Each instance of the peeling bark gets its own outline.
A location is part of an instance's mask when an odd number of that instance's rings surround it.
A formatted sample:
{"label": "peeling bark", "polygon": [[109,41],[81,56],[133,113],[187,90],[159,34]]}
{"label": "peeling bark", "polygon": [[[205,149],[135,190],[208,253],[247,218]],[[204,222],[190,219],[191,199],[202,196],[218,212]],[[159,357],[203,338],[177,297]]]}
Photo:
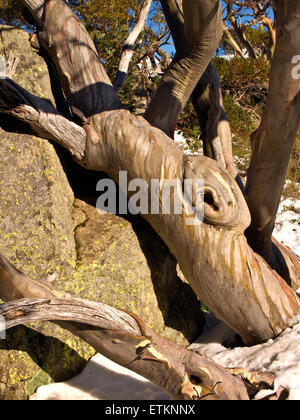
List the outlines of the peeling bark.
{"label": "peeling bark", "polygon": [[133,314],[127,313],[103,304],[67,297],[55,290],[51,284],[45,281],[40,283],[32,280],[17,270],[0,255],[0,298],[11,301],[6,304],[0,305],[0,316],[4,317],[7,329],[29,322],[44,321],[53,321],[63,328],[67,329],[84,340],[102,354],[117,363],[145,377],[168,393],[172,399],[181,400],[249,400],[247,389],[241,380],[202,354],[188,350],[158,335],[145,324],[140,318]]}

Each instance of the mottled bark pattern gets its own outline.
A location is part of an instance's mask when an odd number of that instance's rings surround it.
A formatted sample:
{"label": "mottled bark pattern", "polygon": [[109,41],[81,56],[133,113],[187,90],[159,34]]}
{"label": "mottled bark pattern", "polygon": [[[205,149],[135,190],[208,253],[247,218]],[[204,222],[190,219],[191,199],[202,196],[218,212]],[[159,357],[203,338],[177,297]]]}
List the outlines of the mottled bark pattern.
{"label": "mottled bark pattern", "polygon": [[[132,116],[129,112],[118,109],[118,102],[104,71],[81,23],[76,18],[63,0],[49,0],[44,15],[43,31],[40,38],[44,48],[48,51],[56,65],[66,96],[82,118],[83,127],[87,135],[84,162],[87,168],[104,171],[117,181],[120,170],[127,170],[129,181],[134,178],[143,178],[150,187],[151,179],[159,179],[162,186],[169,181],[178,180],[176,194],[181,198],[184,211],[181,215],[144,215],[176,257],[182,271],[197,294],[217,316],[239,333],[247,345],[276,336],[287,327],[299,321],[300,309],[299,300],[294,292],[277,273],[273,271],[263,259],[251,250],[243,233],[250,223],[250,214],[242,193],[232,176],[215,161],[206,157],[185,157],[167,134],[147,122],[144,118]],[[198,2],[184,3],[184,14],[191,23],[185,32],[185,41],[194,48],[188,49],[201,66],[200,73],[204,71],[211,57],[209,38],[215,43],[215,36],[206,35],[205,28],[218,30],[219,3],[212,0],[204,15],[209,23],[201,28],[193,16],[199,17],[202,10]],[[187,226],[183,186],[184,179],[195,179],[205,179],[204,192],[204,222],[196,226]],[[294,268],[288,273],[299,279],[298,260],[294,255],[288,263]],[[82,57],[88,57],[90,65],[82,67]],[[182,85],[189,93],[192,84]],[[103,84],[110,87],[107,92],[102,90]],[[203,50],[198,46],[203,40]],[[76,25],[65,24],[68,20]],[[180,85],[175,77],[175,85]],[[207,10],[211,12],[208,19]]]}
{"label": "mottled bark pattern", "polygon": [[183,348],[170,341],[159,336],[152,330],[137,316],[113,308],[107,305],[67,297],[55,290],[51,284],[45,281],[40,283],[32,280],[18,271],[0,255],[0,298],[10,301],[14,299],[20,299],[0,306],[0,316],[5,318],[7,329],[27,322],[46,321],[53,321],[83,339],[99,352],[117,363],[126,367],[142,375],[166,391],[172,399],[183,400],[199,399],[206,400],[249,400],[247,389],[241,380],[222,367],[218,365],[204,355]]}

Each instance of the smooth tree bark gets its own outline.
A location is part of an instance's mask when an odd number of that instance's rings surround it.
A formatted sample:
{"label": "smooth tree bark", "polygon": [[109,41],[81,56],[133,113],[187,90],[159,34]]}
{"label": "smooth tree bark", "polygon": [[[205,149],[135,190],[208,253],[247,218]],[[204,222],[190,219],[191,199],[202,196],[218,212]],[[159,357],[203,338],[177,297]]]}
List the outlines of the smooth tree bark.
{"label": "smooth tree bark", "polygon": [[265,384],[272,389],[274,382],[274,377],[270,375],[265,376],[257,372],[245,372],[230,371],[215,363],[202,353],[186,349],[158,335],[151,329],[136,315],[118,310],[107,305],[69,297],[56,290],[51,283],[44,280],[39,282],[33,280],[14,268],[6,259],[0,256],[0,298],[10,302],[0,306],[0,316],[5,319],[6,329],[29,322],[46,321],[52,321],[76,335],[84,340],[102,354],[117,363],[145,377],[168,393],[172,399],[181,400],[225,400],[249,400],[247,389],[250,385],[258,391]]}
{"label": "smooth tree bark", "polygon": [[[85,133],[84,156],[77,160],[87,168],[106,172],[111,178],[118,182],[120,169],[128,172],[128,181],[141,177],[150,188],[152,179],[158,179],[161,187],[159,196],[161,213],[143,215],[165,242],[177,260],[183,273],[200,299],[222,320],[236,331],[248,345],[272,338],[299,321],[300,309],[298,297],[279,275],[269,267],[262,257],[254,253],[247,243],[244,232],[250,223],[250,214],[242,193],[232,176],[215,161],[206,157],[184,156],[169,136],[159,129],[150,125],[143,117],[136,117],[121,109],[118,100],[84,27],[63,0],[49,0],[46,4],[42,29],[38,36],[41,45],[55,63],[66,97],[81,119]],[[200,223],[193,226],[188,225],[191,214],[191,205],[196,206],[195,197],[185,197],[184,180],[192,180],[195,186],[198,179],[205,179],[204,187],[196,193],[204,195],[204,220],[202,224],[200,208],[196,212],[195,221]],[[163,214],[162,189],[174,182],[173,196],[182,202],[182,214]],[[198,2],[188,2],[187,18],[200,14]],[[214,15],[206,28],[211,29],[211,23],[220,18],[218,4],[214,1],[210,10]],[[211,57],[205,60],[196,43],[190,54],[203,58],[203,73]],[[11,82],[4,79],[0,83],[4,104],[7,89]],[[166,122],[170,114],[170,108],[161,108],[159,113]],[[198,35],[196,24],[191,26],[190,36]],[[20,118],[26,119],[26,115],[22,114],[20,102],[16,106]],[[205,42],[204,53],[211,55],[211,48]],[[9,105],[7,112],[14,113],[14,105]],[[299,280],[299,272],[295,271],[295,285]],[[82,57],[88,60],[83,69]],[[206,39],[203,27],[199,33]],[[65,148],[70,149],[69,143],[65,140]],[[32,1],[22,0],[29,6]],[[34,103],[31,107],[39,112]],[[185,83],[182,90],[188,91]],[[55,118],[50,121],[55,126]],[[195,13],[190,9],[194,5]],[[34,16],[36,9],[31,9]],[[49,118],[45,114],[42,119]]]}
{"label": "smooth tree bark", "polygon": [[[58,112],[53,106],[29,93],[8,78],[0,79],[0,109],[30,124],[38,135],[57,142],[69,150],[78,163],[89,169],[103,171],[118,183],[120,170],[128,172],[128,182],[137,178],[144,180],[149,189],[153,180],[159,180],[159,214],[142,214],[164,241],[176,258],[183,273],[200,299],[222,320],[236,331],[246,344],[259,343],[277,335],[300,320],[300,302],[296,294],[260,255],[254,253],[248,244],[244,232],[250,224],[250,212],[241,190],[218,156],[218,162],[205,156],[184,156],[171,139],[180,112],[189,97],[197,87],[206,71],[219,39],[222,26],[219,2],[214,0],[202,2],[183,0],[184,37],[182,44],[186,49],[181,49],[160,85],[146,113],[146,118],[134,116],[124,110],[106,73],[94,45],[82,23],[63,0],[22,0],[38,23],[40,30],[37,37],[41,50],[53,61],[64,94],[74,115],[81,124],[76,124]],[[158,336],[136,316],[109,309],[106,313],[103,305],[71,300],[45,282],[40,283],[27,278],[0,257],[0,297],[8,301],[24,298],[39,298],[47,300],[15,302],[1,308],[10,326],[36,319],[53,320],[84,339],[101,353],[143,375],[167,391],[174,398],[227,399],[247,399],[248,395],[241,381],[203,356],[183,349]],[[207,72],[210,109],[208,129],[212,142],[218,137],[218,124],[220,120],[220,107],[219,87]],[[299,85],[287,77],[287,99],[289,119],[286,139],[291,140],[296,133]],[[281,246],[293,288],[299,288],[299,259]],[[180,202],[182,212],[166,214],[162,191],[172,185],[172,198]],[[290,0],[291,13],[282,26],[287,30],[277,31],[286,35],[294,24],[299,21],[298,9],[293,9]],[[270,147],[263,156],[272,161],[274,155],[271,143],[259,141],[258,152],[264,147]],[[277,40],[278,62],[282,62],[284,53],[292,48]],[[186,194],[185,183],[189,179],[195,187],[193,194]],[[275,51],[273,74],[282,74],[278,68]],[[203,219],[198,199],[203,194]],[[254,144],[253,169],[258,155]],[[198,179],[204,179],[204,186],[196,188]],[[288,148],[281,143],[284,155],[288,155]],[[251,168],[247,194],[251,191]],[[248,376],[239,371],[234,373],[244,378]],[[263,162],[259,170],[270,167]],[[216,151],[223,148],[221,139]],[[272,129],[268,125],[264,133]],[[286,118],[285,108],[282,119]],[[192,216],[194,224],[189,224]]]}
{"label": "smooth tree bark", "polygon": [[[134,314],[122,311],[105,304],[88,301],[68,296],[57,290],[50,282],[43,280],[39,281],[33,280],[14,268],[5,258],[0,255],[0,297],[10,302],[0,305],[0,317],[4,318],[6,330],[15,326],[30,322],[45,321],[51,321],[68,330],[84,340],[102,354],[119,364],[145,377],[168,393],[172,399],[183,400],[247,400],[254,398],[260,390],[274,388],[275,375],[271,373],[252,371],[248,371],[242,368],[225,368],[215,363],[199,350],[194,351],[183,348],[168,340],[159,336]],[[284,393],[286,400],[288,393],[282,386],[278,393],[270,395],[268,399],[280,399]]]}
{"label": "smooth tree bark", "polygon": [[[200,72],[202,76],[195,87],[195,80],[193,74],[199,70],[198,62],[190,57],[190,66],[188,74],[195,88],[191,96],[195,111],[198,117],[201,130],[201,139],[203,142],[204,154],[218,161],[221,165],[225,166],[229,173],[236,178],[242,190],[244,189],[243,185],[238,176],[238,172],[235,166],[232,151],[232,135],[228,120],[224,109],[222,95],[219,85],[219,78],[211,62],[204,72],[203,67]],[[185,54],[185,45],[183,41],[185,38],[184,25],[185,19],[181,0],[161,0],[162,7],[175,44],[176,49],[179,55]],[[157,92],[156,96],[164,97],[164,83],[161,83]],[[172,119],[178,118],[178,114],[175,108]],[[169,78],[168,73],[165,77]]]}
{"label": "smooth tree bark", "polygon": [[[221,17],[222,12],[220,4],[218,0],[194,0],[193,2],[183,1],[183,14],[185,19],[183,23],[183,35],[179,41],[175,39],[180,45],[170,66],[165,73],[156,91],[153,96],[144,117],[151,123],[150,124],[161,129],[172,138],[178,121],[179,115],[189,99],[201,77],[205,71],[219,43],[223,33],[223,27]],[[178,0],[174,2],[162,2],[164,9],[169,8],[170,14],[177,13],[181,5]]]}
{"label": "smooth tree bark", "polygon": [[120,62],[119,65],[118,72],[113,83],[114,88],[118,92],[122,87],[126,79],[126,78],[131,60],[134,54],[135,44],[138,38],[144,29],[149,12],[152,4],[152,0],[144,0],[136,23],[124,44]]}
{"label": "smooth tree bark", "polygon": [[[272,234],[275,224],[275,220],[283,189],[290,156],[300,122],[300,80],[293,77],[293,57],[299,53],[300,37],[299,27],[300,21],[300,3],[295,0],[277,0],[276,7],[277,41],[271,68],[270,87],[267,102],[262,120],[259,128],[252,136],[252,155],[247,179],[246,196],[252,219],[250,227],[247,232],[247,236],[250,246],[264,258],[270,265],[274,269],[288,280],[290,284],[296,280],[290,276],[289,271],[294,271],[292,260],[297,264],[298,259],[291,251],[290,258],[286,258],[287,249],[279,250],[272,240]],[[299,281],[296,281],[294,287],[299,286]]]}

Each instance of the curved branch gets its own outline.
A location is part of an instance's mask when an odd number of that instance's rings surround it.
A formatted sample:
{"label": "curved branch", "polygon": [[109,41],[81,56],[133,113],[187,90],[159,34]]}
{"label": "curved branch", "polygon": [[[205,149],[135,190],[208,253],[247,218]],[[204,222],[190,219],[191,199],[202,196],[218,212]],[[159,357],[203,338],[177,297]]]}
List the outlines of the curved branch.
{"label": "curved branch", "polygon": [[[165,73],[157,89],[152,98],[145,114],[145,118],[154,126],[159,128],[172,138],[173,138],[179,115],[189,99],[198,82],[205,71],[212,57],[216,50],[223,33],[223,28],[221,14],[221,6],[219,0],[183,0],[184,30],[184,34],[174,59],[169,68]],[[177,12],[181,4],[176,0],[167,0],[162,2],[163,7],[168,8]]]}
{"label": "curved branch", "polygon": [[105,304],[92,302],[77,298],[60,298],[42,299],[39,298],[35,299],[20,299],[16,301],[9,302],[0,306],[0,316],[4,317],[7,330],[18,325],[30,322],[47,321],[71,321],[77,323],[89,325],[101,329],[113,331],[121,331],[129,335],[140,336],[141,332],[137,322],[133,317],[126,313]]}
{"label": "curved branch", "polygon": [[[248,245],[244,236],[244,231],[250,222],[250,215],[242,193],[232,177],[213,160],[202,156],[185,157],[172,140],[161,131],[151,126],[141,117],[136,117],[125,111],[112,111],[98,116],[98,125],[101,129],[101,142],[93,146],[88,142],[86,158],[91,161],[91,168],[104,171],[119,184],[119,168],[128,173],[128,181],[139,178],[145,181],[150,192],[153,179],[160,180],[159,200],[160,204],[159,214],[141,214],[161,237],[177,260],[184,275],[199,298],[222,320],[241,335],[245,343],[250,344],[264,341],[279,334],[283,330],[299,321],[300,311],[300,302],[293,290],[288,287],[283,279],[273,272],[261,257],[255,254]],[[185,180],[192,182],[196,196],[200,195],[201,187],[196,187],[197,180],[204,180],[204,222],[196,209],[193,227],[189,225],[189,200],[196,206],[194,199],[185,196]],[[171,182],[176,183],[174,194],[182,205],[182,212],[164,214],[163,188]],[[151,202],[150,194],[147,199]],[[200,206],[195,208],[200,211]]]}
{"label": "curved branch", "polygon": [[47,0],[21,0],[23,4],[24,4],[31,14],[37,24],[37,25],[42,26],[42,22],[44,10]]}
{"label": "curved branch", "polygon": [[[84,163],[87,168],[105,172],[119,184],[119,170],[127,171],[129,181],[139,178],[145,181],[150,192],[153,180],[159,180],[159,214],[142,214],[164,241],[177,260],[183,273],[200,299],[222,320],[238,332],[246,343],[260,342],[279,334],[283,330],[299,321],[300,309],[299,300],[295,294],[276,273],[272,271],[262,258],[254,254],[248,245],[243,233],[250,222],[250,216],[242,193],[232,177],[213,160],[203,156],[193,157],[185,157],[172,140],[161,131],[151,126],[141,117],[136,117],[124,110],[118,110],[97,114],[93,120],[99,134],[97,143],[87,136]],[[167,215],[164,209],[165,205],[163,191],[171,182],[176,183],[174,202],[182,203],[182,212],[171,210]],[[192,183],[196,196],[202,196],[197,186],[198,180],[205,180],[203,191],[204,203],[194,202],[193,198],[185,195],[185,180]],[[201,216],[200,207],[204,205],[204,222]],[[192,215],[194,226],[188,224]],[[89,132],[89,123],[84,130]],[[194,210],[190,208],[191,202]]]}
{"label": "curved branch", "polygon": [[229,45],[240,57],[245,59],[247,58],[246,56],[240,47],[232,36],[229,30],[226,26],[224,22],[223,23],[223,31],[224,29],[223,37],[223,41]]}
{"label": "curved branch", "polygon": [[[232,148],[232,136],[230,126],[224,109],[221,91],[219,87],[219,78],[211,62],[199,81],[192,94],[192,101],[199,120],[201,131],[201,135],[204,145],[205,155],[218,160],[221,164],[225,165],[230,174],[235,178],[243,191],[244,189],[243,182],[239,179],[237,170],[234,162]],[[161,1],[166,19],[172,35],[177,50],[179,51],[183,48],[182,44],[184,37],[184,18],[181,0],[165,0]],[[209,126],[214,128],[209,130]]]}
{"label": "curved branch", "polygon": [[150,9],[153,0],[144,0],[143,4],[140,11],[137,22],[132,30],[129,35],[123,47],[123,50],[120,61],[117,75],[113,83],[114,88],[118,92],[122,87],[126,79],[130,62],[134,53],[134,46],[139,36],[144,29],[146,22]]}
{"label": "curved branch", "polygon": [[229,17],[229,20],[232,25],[233,29],[234,29],[241,44],[247,51],[249,55],[250,58],[255,59],[257,58],[256,54],[252,46],[246,37],[242,27],[241,26],[237,21],[234,15],[233,15]]}
{"label": "curved branch", "polygon": [[[184,157],[172,140],[164,133],[146,122],[142,117],[134,117],[128,111],[116,110],[95,115],[92,119],[86,121],[84,126],[87,136],[85,155],[86,165],[89,169],[102,170],[118,183],[120,169],[127,172],[129,181],[137,178],[144,179],[150,191],[152,179],[158,180],[160,187],[159,195],[160,205],[159,214],[142,214],[162,238],[177,260],[183,273],[200,299],[222,320],[238,332],[246,343],[260,342],[278,335],[281,331],[299,321],[300,309],[299,300],[296,295],[277,274],[272,271],[262,258],[254,254],[244,238],[244,231],[250,222],[250,215],[244,198],[233,178],[214,161],[205,157]],[[170,182],[176,182],[175,194],[182,204],[182,212],[165,214],[162,190]],[[205,180],[204,188],[196,192],[196,196],[204,194],[204,203],[200,204],[194,201],[192,196],[185,197],[185,180],[190,180],[196,189],[198,180]],[[195,225],[190,227],[191,202],[196,210],[193,214]],[[60,72],[64,73],[64,61],[59,61]],[[70,88],[76,85],[76,80],[70,79]],[[59,0],[50,0],[49,4],[53,6]],[[200,209],[203,204],[204,210],[204,221]]]}
{"label": "curved branch", "polygon": [[38,283],[33,281],[18,271],[0,255],[0,297],[7,299],[17,296],[31,296],[43,294],[48,294],[49,298],[39,299],[23,299],[5,304],[0,306],[0,316],[4,317],[7,329],[27,322],[46,320],[54,321],[83,339],[101,353],[112,360],[142,375],[163,389],[174,399],[228,399],[232,400],[241,399],[249,399],[245,386],[241,380],[203,355],[183,348],[159,336],[146,325],[139,317],[113,308],[107,305],[77,299],[62,297],[58,299],[53,296],[52,285],[45,282],[37,289]]}
{"label": "curved branch", "polygon": [[268,263],[282,275],[286,269],[286,264],[277,248],[272,244],[272,235],[279,204],[283,189],[290,156],[300,123],[300,79],[294,77],[293,57],[299,53],[300,37],[299,29],[300,21],[300,3],[292,0],[278,0],[276,24],[277,41],[271,69],[269,92],[264,114],[259,128],[252,136],[252,155],[247,177],[246,196],[252,219],[251,225],[247,232],[247,236],[250,246],[264,258]]}
{"label": "curved branch", "polygon": [[65,118],[57,111],[49,101],[40,98],[30,93],[8,78],[0,79],[0,111],[11,115],[29,124],[35,132],[39,136],[56,142],[68,150],[71,154],[79,163],[84,164],[84,159],[86,144],[86,133],[83,128]]}
{"label": "curved branch", "polygon": [[47,53],[52,60],[56,67],[61,84],[65,95],[70,105],[75,111],[79,110],[84,117],[88,118],[102,111],[117,109],[121,108],[121,104],[100,60],[95,46],[84,26],[64,0],[22,0],[22,2],[29,10],[36,19],[40,22],[40,11],[43,10],[43,16],[41,24],[42,30],[38,34],[38,39],[41,46]]}

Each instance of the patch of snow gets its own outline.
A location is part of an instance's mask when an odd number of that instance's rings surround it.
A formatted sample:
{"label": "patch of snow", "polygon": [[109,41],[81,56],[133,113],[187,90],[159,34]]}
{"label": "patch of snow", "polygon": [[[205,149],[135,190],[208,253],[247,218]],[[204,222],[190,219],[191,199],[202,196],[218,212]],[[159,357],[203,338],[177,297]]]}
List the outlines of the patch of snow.
{"label": "patch of snow", "polygon": [[200,154],[200,152],[193,152],[191,151],[187,142],[187,138],[181,133],[182,132],[176,131],[174,137],[174,141],[183,152],[187,155],[192,155],[196,156]]}
{"label": "patch of snow", "polygon": [[300,200],[294,199],[284,199],[280,204],[276,221],[274,233],[274,237],[280,242],[290,247],[296,254],[300,256],[300,220],[299,216],[300,212]]}
{"label": "patch of snow", "polygon": [[96,354],[89,362],[81,374],[63,383],[56,383],[40,387],[35,394],[30,397],[30,400],[168,400],[171,398],[159,388],[143,377],[113,362],[100,354]]}
{"label": "patch of snow", "polygon": [[[206,355],[224,367],[242,367],[249,370],[274,373],[276,375],[275,384],[275,392],[281,386],[285,387],[289,392],[288,400],[300,400],[300,324],[284,331],[281,335],[262,344],[250,347],[237,347],[233,349],[228,349],[222,344],[232,338],[233,331],[219,321],[213,329],[201,336],[190,348],[194,349],[199,348],[206,353]],[[255,397],[258,399],[270,394],[274,393],[274,389],[270,391],[262,391]]]}

